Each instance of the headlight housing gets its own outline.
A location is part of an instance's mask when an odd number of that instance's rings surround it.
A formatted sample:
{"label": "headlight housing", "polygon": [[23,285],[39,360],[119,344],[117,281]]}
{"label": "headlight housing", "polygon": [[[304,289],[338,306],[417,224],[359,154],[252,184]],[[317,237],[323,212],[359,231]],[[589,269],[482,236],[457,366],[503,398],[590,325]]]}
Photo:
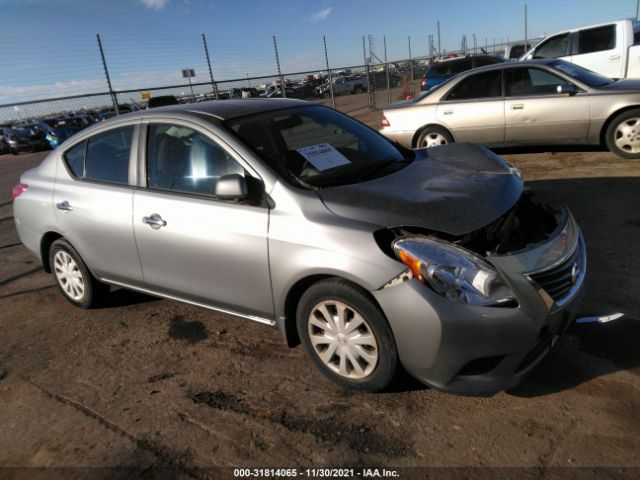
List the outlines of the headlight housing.
{"label": "headlight housing", "polygon": [[447,299],[457,302],[483,306],[499,306],[511,303],[515,298],[513,291],[507,286],[497,271],[478,255],[447,242],[429,237],[412,237],[397,239],[393,244],[393,250],[398,259],[408,266],[414,277]]}

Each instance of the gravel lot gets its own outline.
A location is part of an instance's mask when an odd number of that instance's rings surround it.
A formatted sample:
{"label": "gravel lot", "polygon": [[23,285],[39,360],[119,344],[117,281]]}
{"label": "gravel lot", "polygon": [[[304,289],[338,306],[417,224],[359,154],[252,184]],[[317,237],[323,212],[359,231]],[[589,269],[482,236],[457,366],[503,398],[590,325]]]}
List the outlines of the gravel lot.
{"label": "gravel lot", "polygon": [[[38,163],[44,154],[0,156],[0,426],[0,478],[54,478],[52,471],[67,478],[133,478],[131,471],[104,467],[134,467],[143,479],[149,468],[166,468],[169,478],[233,477],[232,467],[459,467],[429,471],[430,478],[454,478],[455,471],[468,478],[512,478],[515,472],[535,479],[545,475],[572,478],[637,478],[640,473],[640,322],[638,293],[640,289],[640,162],[624,161],[606,152],[509,153],[500,152],[523,171],[528,182],[569,205],[584,230],[589,253],[588,293],[583,314],[626,312],[625,319],[599,326],[574,325],[526,382],[514,390],[486,398],[448,395],[402,378],[390,392],[381,394],[351,393],[329,382],[307,362],[300,347],[288,350],[275,330],[182,304],[117,290],[109,307],[85,312],[68,304],[16,236],[8,195],[20,172]],[[407,469],[401,477],[425,478],[425,471]],[[41,470],[22,467],[89,467],[93,469]],[[363,118],[377,127],[379,111]]]}

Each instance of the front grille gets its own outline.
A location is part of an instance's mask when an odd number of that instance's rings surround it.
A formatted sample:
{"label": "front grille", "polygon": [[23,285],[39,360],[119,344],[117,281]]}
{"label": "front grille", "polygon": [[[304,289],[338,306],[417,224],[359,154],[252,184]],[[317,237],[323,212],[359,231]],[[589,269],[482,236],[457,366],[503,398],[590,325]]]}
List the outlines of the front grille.
{"label": "front grille", "polygon": [[550,269],[529,275],[530,279],[534,281],[556,302],[562,301],[571,291],[580,276],[584,274],[581,256],[581,252],[582,242],[579,243],[572,255],[566,260],[560,264]]}

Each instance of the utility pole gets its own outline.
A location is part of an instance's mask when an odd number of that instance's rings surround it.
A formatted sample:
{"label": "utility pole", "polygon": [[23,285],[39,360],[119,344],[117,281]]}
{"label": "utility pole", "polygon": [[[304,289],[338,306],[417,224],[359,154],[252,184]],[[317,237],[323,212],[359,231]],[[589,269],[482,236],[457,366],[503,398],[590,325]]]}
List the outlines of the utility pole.
{"label": "utility pole", "polygon": [[205,55],[209,71],[211,81],[216,101],[219,100],[219,96],[216,82],[215,82],[212,70],[206,39],[204,33],[201,34],[204,47]]}
{"label": "utility pole", "polygon": [[329,80],[330,94],[332,102],[332,107],[335,111],[336,107],[335,97],[333,89],[332,74],[329,64],[327,48],[325,35],[323,35],[323,42],[325,58],[325,62]]}
{"label": "utility pole", "polygon": [[97,32],[96,36],[100,54],[107,82],[110,95],[113,103],[116,116],[119,116],[119,110],[116,96],[113,90],[109,74],[100,36]]}
{"label": "utility pole", "polygon": [[636,19],[638,19],[640,15],[640,0],[637,0],[636,11]]}
{"label": "utility pole", "polygon": [[438,56],[441,56],[441,37],[440,22],[438,19],[437,24],[437,36]]}
{"label": "utility pole", "polygon": [[286,90],[283,76],[281,70],[279,57],[276,38],[274,34],[273,36],[273,42],[275,54],[276,64],[277,66],[278,76],[280,80],[280,86],[283,98],[286,98]]}

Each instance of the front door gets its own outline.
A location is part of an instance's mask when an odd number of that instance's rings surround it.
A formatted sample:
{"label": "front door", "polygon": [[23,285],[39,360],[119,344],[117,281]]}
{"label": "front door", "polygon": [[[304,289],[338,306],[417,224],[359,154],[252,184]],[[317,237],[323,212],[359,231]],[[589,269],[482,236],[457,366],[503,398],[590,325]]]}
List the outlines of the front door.
{"label": "front door", "polygon": [[506,132],[505,140],[507,144],[516,145],[578,143],[586,142],[590,124],[590,99],[588,94],[579,90],[576,95],[561,94],[557,92],[558,86],[569,82],[547,70],[535,67],[513,67],[504,70],[506,95],[505,104]]}
{"label": "front door", "polygon": [[146,188],[135,191],[133,205],[133,223],[145,284],[151,290],[171,296],[237,312],[270,318],[274,315],[269,271],[267,241],[269,210],[264,205],[218,200],[214,194],[215,183],[221,176],[234,173],[249,175],[230,151],[209,134],[181,124],[151,123],[148,127],[146,154]]}

